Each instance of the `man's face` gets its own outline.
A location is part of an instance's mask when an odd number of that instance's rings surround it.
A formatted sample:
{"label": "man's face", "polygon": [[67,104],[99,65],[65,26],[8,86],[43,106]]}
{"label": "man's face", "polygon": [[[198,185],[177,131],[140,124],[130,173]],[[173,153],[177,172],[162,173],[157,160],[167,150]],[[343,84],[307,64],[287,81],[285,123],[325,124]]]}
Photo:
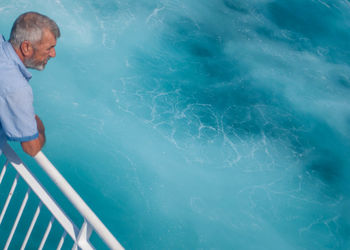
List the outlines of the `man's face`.
{"label": "man's face", "polygon": [[32,56],[24,59],[24,64],[27,68],[31,68],[39,70],[43,70],[45,67],[49,59],[55,57],[56,55],[55,49],[56,41],[55,37],[54,36],[49,30],[45,29],[43,32],[42,40],[32,45],[33,47],[34,52]]}

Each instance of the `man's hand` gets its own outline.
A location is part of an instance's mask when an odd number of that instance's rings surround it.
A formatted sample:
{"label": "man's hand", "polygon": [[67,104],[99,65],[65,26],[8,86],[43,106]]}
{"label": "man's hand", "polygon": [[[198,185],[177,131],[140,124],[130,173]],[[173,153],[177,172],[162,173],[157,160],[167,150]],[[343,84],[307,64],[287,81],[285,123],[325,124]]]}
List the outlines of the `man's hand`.
{"label": "man's hand", "polygon": [[38,138],[35,139],[30,141],[22,142],[21,143],[21,144],[23,151],[33,157],[34,156],[39,152],[44,145],[46,140],[45,133],[45,128],[40,118],[36,115],[35,118],[37,123],[37,127],[39,134]]}

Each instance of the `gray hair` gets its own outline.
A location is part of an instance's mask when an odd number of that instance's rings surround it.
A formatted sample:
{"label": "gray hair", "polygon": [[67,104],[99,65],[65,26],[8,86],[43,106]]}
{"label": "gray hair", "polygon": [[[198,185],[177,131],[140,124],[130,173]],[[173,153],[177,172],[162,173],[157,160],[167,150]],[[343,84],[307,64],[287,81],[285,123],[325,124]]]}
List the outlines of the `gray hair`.
{"label": "gray hair", "polygon": [[28,41],[34,44],[42,40],[43,30],[48,29],[54,35],[56,39],[60,37],[60,31],[58,26],[53,20],[46,16],[36,12],[28,12],[19,16],[15,21],[12,28],[9,41],[14,48],[19,48],[23,41]]}

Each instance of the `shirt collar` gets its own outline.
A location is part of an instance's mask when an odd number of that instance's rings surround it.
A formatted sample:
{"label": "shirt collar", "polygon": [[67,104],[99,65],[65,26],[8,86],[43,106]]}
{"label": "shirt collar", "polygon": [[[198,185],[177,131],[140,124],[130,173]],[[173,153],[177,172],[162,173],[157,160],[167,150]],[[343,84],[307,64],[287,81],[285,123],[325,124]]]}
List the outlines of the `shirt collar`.
{"label": "shirt collar", "polygon": [[14,49],[10,43],[6,41],[5,40],[4,36],[3,35],[1,39],[4,44],[4,50],[8,57],[13,60],[15,64],[17,64],[22,74],[26,79],[28,82],[32,77],[32,75],[24,65],[16,53]]}

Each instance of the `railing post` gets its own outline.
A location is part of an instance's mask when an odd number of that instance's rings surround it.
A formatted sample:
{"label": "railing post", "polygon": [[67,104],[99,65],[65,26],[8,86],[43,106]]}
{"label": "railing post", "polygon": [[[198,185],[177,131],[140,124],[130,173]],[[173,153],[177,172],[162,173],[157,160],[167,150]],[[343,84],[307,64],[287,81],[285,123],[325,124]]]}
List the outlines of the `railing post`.
{"label": "railing post", "polygon": [[86,249],[88,250],[89,249],[93,250],[95,248],[90,248],[90,244],[88,244],[89,240],[90,237],[93,229],[91,225],[85,220],[80,230],[77,240],[78,241],[74,244],[73,249],[77,249],[77,246],[86,246]]}

